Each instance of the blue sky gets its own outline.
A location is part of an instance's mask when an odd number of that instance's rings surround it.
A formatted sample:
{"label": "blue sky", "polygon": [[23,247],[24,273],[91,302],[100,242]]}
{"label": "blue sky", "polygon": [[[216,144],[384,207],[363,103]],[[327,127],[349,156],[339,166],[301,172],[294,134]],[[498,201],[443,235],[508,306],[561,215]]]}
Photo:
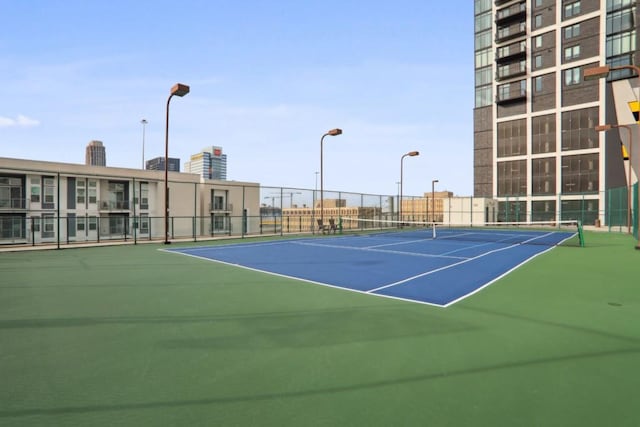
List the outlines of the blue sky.
{"label": "blue sky", "polygon": [[0,73],[3,83],[0,111],[0,156],[84,164],[84,148],[90,140],[104,141],[108,166],[140,168],[142,163],[142,118],[146,119],[145,158],[164,156],[165,108],[170,89],[177,81],[191,86],[191,92],[183,98],[173,98],[170,105],[169,155],[188,162],[189,156],[210,145],[222,146],[228,157],[228,179],[299,188],[314,188],[320,161],[320,138],[325,131],[339,126],[344,135],[324,138],[324,189],[379,194],[397,194],[402,154],[417,149],[421,156],[403,159],[403,194],[418,195],[431,190],[431,179],[439,179],[436,189],[453,191],[458,196],[473,194],[473,1],[432,2],[423,0],[369,1],[342,0],[252,1],[150,1],[0,0],[3,23],[0,29]]}

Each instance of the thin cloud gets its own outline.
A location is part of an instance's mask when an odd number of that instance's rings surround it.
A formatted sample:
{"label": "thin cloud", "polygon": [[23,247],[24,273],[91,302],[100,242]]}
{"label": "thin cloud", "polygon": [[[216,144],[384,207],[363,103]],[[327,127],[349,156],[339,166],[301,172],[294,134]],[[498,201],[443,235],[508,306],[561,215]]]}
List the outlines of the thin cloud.
{"label": "thin cloud", "polygon": [[30,118],[26,116],[22,115],[18,115],[15,119],[7,117],[0,116],[0,128],[5,127],[32,127],[37,126],[41,123],[38,120]]}

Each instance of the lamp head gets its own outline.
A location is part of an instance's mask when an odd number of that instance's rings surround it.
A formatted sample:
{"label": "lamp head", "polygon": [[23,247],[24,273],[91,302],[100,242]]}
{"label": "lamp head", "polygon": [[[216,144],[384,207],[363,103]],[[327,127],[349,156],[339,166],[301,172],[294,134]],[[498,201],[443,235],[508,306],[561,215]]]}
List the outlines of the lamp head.
{"label": "lamp head", "polygon": [[610,71],[610,67],[606,65],[605,66],[601,66],[583,69],[583,79],[587,81],[590,80],[594,80],[607,77]]}
{"label": "lamp head", "polygon": [[334,129],[332,129],[327,132],[327,135],[331,136],[335,136],[343,134],[342,133],[342,129],[336,128]]}
{"label": "lamp head", "polygon": [[412,151],[406,154],[409,156],[417,156],[419,155],[419,151]]}
{"label": "lamp head", "polygon": [[190,92],[190,87],[187,85],[179,83],[176,83],[171,89],[171,90],[170,94],[173,95],[177,96],[182,97]]}
{"label": "lamp head", "polygon": [[612,129],[612,125],[607,124],[605,125],[599,125],[594,128],[597,132],[601,132],[606,131]]}

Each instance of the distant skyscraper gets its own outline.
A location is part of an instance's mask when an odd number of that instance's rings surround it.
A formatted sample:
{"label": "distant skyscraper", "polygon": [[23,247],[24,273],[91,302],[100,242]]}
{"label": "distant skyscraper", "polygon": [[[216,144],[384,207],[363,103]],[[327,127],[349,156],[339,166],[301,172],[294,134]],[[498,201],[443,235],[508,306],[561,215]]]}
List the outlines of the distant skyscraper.
{"label": "distant skyscraper", "polygon": [[86,146],[85,164],[93,166],[106,166],[106,150],[101,141],[93,140]]}
{"label": "distant skyscraper", "polygon": [[185,162],[185,172],[198,174],[206,179],[227,180],[227,156],[222,151],[222,147],[214,146],[204,148],[200,153],[192,155],[189,162]]}
{"label": "distant skyscraper", "polygon": [[[146,161],[146,170],[160,170],[165,171],[165,157],[157,157]],[[168,165],[169,163],[168,171],[180,172],[180,158],[168,158]]]}

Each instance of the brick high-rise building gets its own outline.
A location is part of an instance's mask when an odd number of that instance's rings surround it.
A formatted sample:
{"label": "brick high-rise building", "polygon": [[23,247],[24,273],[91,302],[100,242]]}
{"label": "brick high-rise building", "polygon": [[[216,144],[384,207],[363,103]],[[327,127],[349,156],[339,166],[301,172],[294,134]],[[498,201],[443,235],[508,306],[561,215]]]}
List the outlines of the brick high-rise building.
{"label": "brick high-rise building", "polygon": [[[637,75],[632,67],[615,68],[637,64],[637,0],[475,0],[474,196],[496,198],[499,203],[499,220],[524,221],[578,219],[590,225],[602,221],[611,225],[626,222],[626,215],[616,213],[626,211],[626,196],[615,197],[607,190],[627,187],[629,175],[632,182],[638,181],[634,173],[629,174],[630,161],[623,159],[628,147],[639,153],[637,127],[628,103],[638,99]],[[584,80],[584,71],[604,64],[612,68],[607,78]],[[612,130],[599,132],[595,126],[613,124]],[[617,125],[629,125],[633,135],[630,139],[627,130]],[[638,162],[632,158],[636,169]]]}

